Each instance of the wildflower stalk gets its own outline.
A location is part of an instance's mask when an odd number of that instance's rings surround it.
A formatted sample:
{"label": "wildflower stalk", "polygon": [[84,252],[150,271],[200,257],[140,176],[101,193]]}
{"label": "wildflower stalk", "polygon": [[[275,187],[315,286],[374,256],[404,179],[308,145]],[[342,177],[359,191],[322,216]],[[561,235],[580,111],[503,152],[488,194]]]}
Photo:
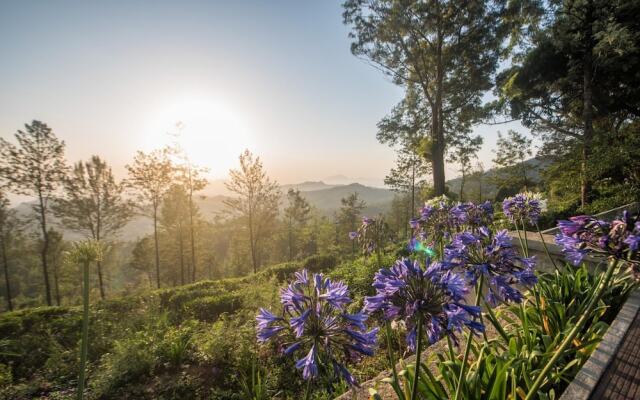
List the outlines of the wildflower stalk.
{"label": "wildflower stalk", "polygon": [[554,259],[551,256],[541,231],[538,224],[536,223],[535,225],[539,235],[544,248],[546,254],[553,266],[556,271],[560,271],[556,264]]}
{"label": "wildflower stalk", "polygon": [[602,296],[612,277],[618,263],[617,258],[610,262],[604,278],[591,299],[582,315],[567,336],[559,346],[552,357],[544,367],[534,382],[525,399],[526,400],[532,400],[536,395],[543,382],[555,364],[573,340],[582,329],[584,325],[592,316],[591,314]]}
{"label": "wildflower stalk", "polygon": [[423,337],[422,329],[423,331],[422,315],[418,313],[417,320],[417,330],[416,359],[416,363],[415,368],[413,386],[412,384],[411,400],[415,400],[417,397],[418,386],[420,365],[421,363],[422,341],[422,335]]}
{"label": "wildflower stalk", "polygon": [[508,345],[509,341],[509,337],[508,335],[504,330],[504,329],[499,322],[499,321],[492,308],[485,300],[484,303],[490,316],[489,320],[490,319],[493,325],[496,329],[500,335],[505,341]]}
{"label": "wildflower stalk", "polygon": [[309,400],[312,391],[311,389],[312,381],[310,378],[307,382],[305,393],[305,397],[304,398],[305,400]]}
{"label": "wildflower stalk", "polygon": [[[469,330],[464,354],[458,382],[456,389],[455,396],[454,400],[459,400],[461,393],[461,388],[463,379],[467,364],[473,338],[473,331]],[[476,293],[475,306],[479,306],[482,295],[482,290],[484,278],[485,277],[481,276],[477,285],[476,289]]]}
{"label": "wildflower stalk", "polygon": [[83,399],[85,380],[85,371],[88,349],[88,338],[89,316],[89,261],[85,260],[83,263],[83,313],[82,334],[81,343],[80,366],[78,382],[78,388],[77,399],[82,400]]}
{"label": "wildflower stalk", "polygon": [[[387,353],[391,369],[394,382],[394,386],[399,384],[399,379],[396,370],[396,366],[395,357],[393,356],[393,352],[391,334],[391,327],[388,321],[385,323],[385,327],[387,346]],[[404,397],[400,391],[398,393],[400,400],[404,400]]]}

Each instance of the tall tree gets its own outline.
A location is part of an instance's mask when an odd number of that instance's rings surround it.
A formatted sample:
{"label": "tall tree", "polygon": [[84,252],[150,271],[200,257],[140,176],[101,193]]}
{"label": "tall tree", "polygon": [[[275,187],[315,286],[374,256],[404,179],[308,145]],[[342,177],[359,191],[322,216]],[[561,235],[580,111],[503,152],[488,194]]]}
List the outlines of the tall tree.
{"label": "tall tree", "polygon": [[180,281],[183,286],[188,281],[189,273],[185,267],[185,262],[184,239],[187,224],[189,223],[189,197],[184,186],[177,184],[173,184],[165,195],[162,204],[160,221],[161,225],[174,240],[173,242],[177,245],[177,263],[180,267]]}
{"label": "tall tree", "polygon": [[15,211],[9,208],[10,203],[8,199],[1,190],[0,192],[0,250],[2,261],[5,284],[5,289],[7,305],[7,309],[12,312],[13,308],[12,293],[11,284],[9,258],[8,252],[9,244],[16,229],[18,224],[16,218]]}
{"label": "tall tree", "polygon": [[557,156],[559,160],[570,158],[579,159],[579,173],[581,182],[579,196],[582,209],[590,202],[591,190],[592,148],[597,135],[616,135],[640,116],[640,75],[636,73],[640,68],[640,22],[636,17],[640,12],[640,1],[572,0],[548,1],[547,23],[535,33],[521,55],[515,58],[513,66],[500,74],[496,91],[510,116],[519,119],[541,137],[545,143],[542,149],[545,155]]}
{"label": "tall tree", "polygon": [[[345,232],[343,232],[342,237],[346,239],[348,232],[354,232],[357,230],[358,222],[362,212],[366,206],[365,201],[361,200],[358,192],[354,192],[346,197],[341,199],[341,206],[337,218],[339,223],[345,228]],[[356,251],[356,244],[354,240],[351,240],[352,250],[352,255],[355,255]]]}
{"label": "tall tree", "polygon": [[468,176],[472,167],[472,161],[477,158],[477,154],[483,142],[483,138],[480,136],[471,137],[467,135],[463,135],[455,139],[453,146],[453,150],[450,152],[449,161],[457,164],[460,174],[461,182],[459,192],[459,200],[464,202],[464,187]]}
{"label": "tall tree", "polygon": [[497,167],[501,168],[493,178],[497,187],[512,187],[517,191],[523,188],[527,190],[532,183],[528,177],[527,172],[528,167],[525,162],[532,154],[532,140],[526,136],[514,130],[509,130],[506,137],[499,132],[496,148],[494,152],[497,156],[492,160]]}
{"label": "tall tree", "polygon": [[157,287],[160,288],[160,261],[158,231],[158,213],[161,202],[166,192],[169,188],[172,182],[174,168],[169,158],[167,148],[146,153],[138,151],[132,164],[126,166],[129,176],[127,183],[135,192],[140,203],[141,210],[151,217],[153,221],[156,279]]}
{"label": "tall tree", "polygon": [[48,305],[52,305],[52,301],[47,258],[49,244],[48,229],[48,218],[50,202],[63,180],[67,169],[64,156],[65,142],[59,140],[52,130],[45,123],[35,120],[30,124],[25,124],[25,130],[18,130],[14,136],[17,142],[17,146],[0,137],[0,175],[8,182],[10,189],[19,194],[36,197],[36,203],[33,207],[42,235],[41,260],[46,300]]}
{"label": "tall tree", "polygon": [[306,199],[300,195],[300,190],[289,189],[287,193],[287,206],[284,210],[284,214],[287,228],[288,256],[289,262],[293,259],[296,253],[296,247],[295,238],[300,236],[300,232],[304,228],[311,217],[311,207]]}
{"label": "tall tree", "polygon": [[53,280],[53,296],[55,300],[55,305],[60,306],[61,305],[62,297],[60,285],[60,274],[65,246],[65,242],[62,233],[52,228],[49,228],[48,232],[49,242],[50,240],[48,251],[48,262]]}
{"label": "tall tree", "polygon": [[191,281],[195,281],[197,268],[196,243],[196,231],[195,222],[197,209],[194,200],[194,194],[205,188],[208,182],[204,175],[209,172],[208,168],[199,166],[193,164],[187,153],[180,144],[180,139],[183,129],[185,129],[185,124],[177,121],[176,126],[177,132],[173,135],[176,137],[176,141],[170,150],[176,159],[176,177],[185,187],[188,198],[189,224],[189,231],[191,267],[190,271]]}
{"label": "tall tree", "polygon": [[239,156],[240,168],[236,170],[230,170],[230,180],[224,184],[236,197],[223,201],[232,214],[240,218],[247,229],[250,248],[253,272],[256,273],[260,265],[260,242],[265,239],[264,235],[273,223],[277,215],[280,196],[278,185],[267,176],[259,157],[255,157],[248,149]]}
{"label": "tall tree", "polygon": [[[64,226],[82,234],[88,239],[98,242],[103,242],[113,238],[124,226],[132,216],[132,204],[123,197],[124,184],[116,181],[110,166],[98,156],[94,155],[89,161],[76,163],[68,177],[64,181],[64,195],[54,203],[53,208],[54,214],[60,218]],[[105,299],[105,289],[102,259],[96,262],[101,299]]]}
{"label": "tall tree", "polygon": [[397,151],[396,165],[384,179],[384,183],[394,191],[408,194],[409,220],[413,217],[416,211],[416,197],[427,184],[425,177],[430,171],[430,165],[415,151],[411,148]]}
{"label": "tall tree", "polygon": [[486,115],[481,103],[483,93],[492,88],[492,81],[511,26],[502,22],[504,16],[514,15],[514,10],[505,6],[512,3],[505,0],[487,1],[455,0],[399,1],[387,0],[347,0],[344,5],[344,22],[353,28],[350,37],[354,39],[351,48],[353,54],[367,59],[389,76],[397,84],[408,88],[415,87],[420,90],[419,96],[426,105],[422,111],[424,120],[429,126],[429,142],[423,147],[426,158],[432,163],[435,195],[445,194],[445,169],[444,164],[447,141],[445,129],[445,119],[452,119],[455,125],[467,126],[478,121]]}

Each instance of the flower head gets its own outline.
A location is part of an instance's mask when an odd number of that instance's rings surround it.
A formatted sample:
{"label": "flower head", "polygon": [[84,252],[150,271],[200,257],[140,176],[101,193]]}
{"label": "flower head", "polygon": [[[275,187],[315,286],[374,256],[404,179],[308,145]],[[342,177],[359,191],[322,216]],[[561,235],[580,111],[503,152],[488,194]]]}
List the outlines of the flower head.
{"label": "flower head", "polygon": [[502,205],[503,211],[506,217],[512,222],[520,222],[524,223],[526,221],[533,225],[537,224],[539,218],[542,210],[541,197],[540,193],[524,192],[511,197],[505,198]]}
{"label": "flower head", "polygon": [[277,316],[262,308],[256,317],[258,342],[277,341],[281,346],[283,354],[288,355],[303,351],[304,357],[297,360],[296,367],[302,370],[303,378],[307,380],[314,379],[327,372],[335,377],[342,378],[350,385],[357,385],[356,381],[343,364],[348,361],[354,361],[365,355],[373,355],[373,350],[376,344],[377,328],[367,331],[365,325],[368,315],[363,313],[350,314],[344,310],[351,302],[348,287],[343,282],[330,280],[321,274],[315,274],[309,279],[308,271],[304,270],[295,274],[296,279],[286,287],[281,290],[282,316]]}
{"label": "flower head", "polygon": [[437,341],[446,334],[456,341],[455,333],[461,331],[465,326],[471,329],[481,331],[485,328],[474,320],[479,314],[481,309],[464,304],[464,296],[469,292],[463,279],[458,275],[443,268],[441,264],[427,261],[424,270],[418,262],[406,258],[397,261],[391,268],[379,270],[375,276],[373,286],[376,290],[376,295],[365,298],[365,311],[371,313],[380,311],[388,321],[403,321],[408,330],[406,340],[409,350],[415,351],[418,322],[421,321],[431,344]]}
{"label": "flower head", "polygon": [[628,211],[624,211],[622,217],[611,222],[600,220],[594,217],[585,215],[572,217],[568,220],[564,220],[557,222],[561,234],[556,235],[556,243],[561,246],[568,260],[575,265],[579,265],[586,255],[598,257],[609,257],[620,260],[632,266],[635,273],[640,267],[640,216],[633,217]]}
{"label": "flower head", "polygon": [[361,247],[364,254],[369,255],[377,248],[383,247],[386,243],[390,235],[389,234],[387,225],[381,216],[377,218],[371,218],[364,216],[361,225],[356,232],[349,232],[349,238],[358,242]]}
{"label": "flower head", "polygon": [[512,244],[511,238],[505,229],[494,234],[488,228],[484,227],[476,234],[465,232],[457,234],[445,250],[445,263],[451,268],[461,269],[466,272],[467,279],[474,284],[481,276],[488,286],[487,301],[494,304],[498,301],[505,302],[511,301],[520,302],[523,296],[515,286],[516,284],[529,287],[538,282],[534,272],[535,258],[527,258],[519,256]]}

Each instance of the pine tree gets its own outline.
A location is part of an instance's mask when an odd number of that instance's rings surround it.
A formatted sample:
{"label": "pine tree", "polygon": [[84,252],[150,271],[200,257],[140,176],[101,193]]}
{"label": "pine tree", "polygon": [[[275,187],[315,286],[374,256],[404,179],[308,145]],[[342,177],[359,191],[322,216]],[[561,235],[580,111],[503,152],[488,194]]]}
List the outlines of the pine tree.
{"label": "pine tree", "polygon": [[[68,177],[64,181],[64,195],[55,202],[52,208],[55,215],[59,217],[65,227],[82,234],[85,238],[100,242],[104,242],[114,238],[130,219],[132,215],[132,204],[123,197],[124,185],[116,181],[110,166],[98,156],[94,155],[89,161],[76,163]],[[96,262],[101,299],[105,299],[105,291],[104,274],[102,268],[103,264],[101,260]]]}
{"label": "pine tree", "polygon": [[127,183],[136,193],[140,209],[152,218],[154,230],[154,239],[156,282],[158,288],[160,288],[160,261],[158,227],[158,212],[162,199],[172,183],[174,168],[169,158],[167,149],[151,151],[149,154],[139,151],[136,155],[132,164],[127,165],[129,176]]}
{"label": "pine tree", "polygon": [[50,203],[64,179],[66,175],[67,168],[64,156],[65,142],[59,140],[52,130],[45,123],[35,120],[30,124],[25,124],[25,130],[18,130],[14,136],[17,142],[17,146],[0,137],[0,174],[7,182],[11,191],[19,194],[36,197],[36,203],[33,208],[42,236],[42,244],[40,253],[46,301],[48,305],[52,305],[52,300],[49,276],[49,267],[47,258],[49,245],[48,222]]}
{"label": "pine tree", "polygon": [[231,214],[239,218],[248,231],[248,235],[253,271],[255,274],[260,266],[261,244],[266,238],[266,232],[272,228],[277,215],[280,196],[278,185],[268,177],[259,158],[254,156],[248,149],[239,156],[240,168],[236,170],[230,170],[230,179],[224,185],[237,196],[224,201]]}

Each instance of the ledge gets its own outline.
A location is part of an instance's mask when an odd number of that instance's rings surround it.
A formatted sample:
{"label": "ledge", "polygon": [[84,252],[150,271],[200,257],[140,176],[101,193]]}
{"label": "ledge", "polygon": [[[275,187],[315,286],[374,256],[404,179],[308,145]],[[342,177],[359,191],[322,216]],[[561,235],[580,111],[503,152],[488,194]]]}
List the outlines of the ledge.
{"label": "ledge", "polygon": [[637,315],[640,308],[640,289],[637,289],[632,292],[615,319],[607,331],[598,347],[586,362],[572,382],[560,398],[560,400],[585,400],[589,399],[603,376],[606,372],[624,340],[627,333]]}

